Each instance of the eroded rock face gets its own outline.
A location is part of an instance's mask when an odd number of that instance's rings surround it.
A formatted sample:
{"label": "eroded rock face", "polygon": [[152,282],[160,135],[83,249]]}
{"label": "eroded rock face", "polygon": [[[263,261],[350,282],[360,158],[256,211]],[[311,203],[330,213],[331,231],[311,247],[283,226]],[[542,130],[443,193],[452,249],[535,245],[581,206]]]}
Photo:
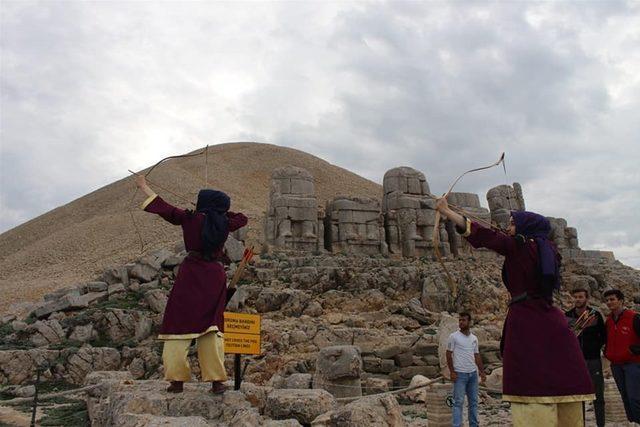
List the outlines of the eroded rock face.
{"label": "eroded rock face", "polygon": [[316,363],[316,369],[313,380],[313,388],[321,388],[330,392],[334,397],[347,397],[362,396],[361,380],[362,366],[362,360],[359,347],[343,345],[322,348],[318,355]]}
{"label": "eroded rock face", "polygon": [[321,415],[314,420],[311,425],[314,427],[332,427],[345,426],[354,427],[359,426],[392,427],[399,427],[407,425],[403,418],[401,408],[394,396],[388,395],[381,396],[372,396],[364,397],[346,405],[342,408],[336,409]]}
{"label": "eroded rock face", "polygon": [[267,403],[265,413],[269,417],[275,419],[286,419],[293,418],[302,424],[309,424],[318,416],[332,409],[337,405],[335,399],[331,394],[324,390],[318,389],[309,390],[293,389],[278,389],[272,391],[267,398]]}

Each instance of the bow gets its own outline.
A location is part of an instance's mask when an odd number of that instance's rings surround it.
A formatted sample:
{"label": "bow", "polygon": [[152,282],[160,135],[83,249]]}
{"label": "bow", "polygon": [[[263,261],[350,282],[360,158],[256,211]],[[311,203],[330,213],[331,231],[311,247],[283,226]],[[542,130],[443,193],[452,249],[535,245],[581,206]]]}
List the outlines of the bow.
{"label": "bow", "polygon": [[[203,154],[205,155],[205,173],[204,182],[207,187],[209,182],[208,177],[208,149],[209,145],[208,145],[197,153],[169,156],[162,159],[156,163],[144,174],[145,178],[158,166],[166,161],[171,159],[192,157],[199,156]],[[129,208],[129,213],[131,220],[140,242],[140,252],[143,253],[145,245],[140,232],[135,221],[133,214],[133,203],[138,191],[137,186],[128,204]],[[165,188],[160,187],[159,185],[148,181],[151,184],[172,194],[180,199],[187,200],[185,197],[173,193]],[[256,141],[226,141],[219,144],[244,143],[251,143],[256,144]],[[134,172],[130,171],[133,175],[138,175]],[[190,200],[189,203],[193,204]]]}
{"label": "bow", "polygon": [[[441,216],[440,212],[436,209],[435,217],[435,221],[432,238],[434,247],[434,252],[438,261],[444,270],[447,278],[448,283],[452,293],[454,300],[457,299],[457,285],[442,259],[439,246],[440,244],[440,224]],[[488,169],[497,166],[502,163],[506,173],[506,167],[504,163],[505,153],[503,152],[499,159],[490,165],[476,168],[466,171],[457,177],[443,196],[446,199],[452,191],[454,187],[462,177],[470,173]],[[473,215],[468,214],[461,208],[455,207],[458,212],[466,215],[469,217],[473,217]]]}
{"label": "bow", "polygon": [[[205,169],[208,168],[208,150],[209,144],[204,149],[196,153],[180,155],[174,155],[163,158],[152,166],[147,172],[143,174],[145,178],[158,166],[168,160],[172,159],[193,157],[205,154],[206,163],[205,164]],[[132,196],[128,204],[130,217],[140,243],[140,253],[144,253],[145,244],[134,217],[133,212],[133,203],[139,189],[136,187]],[[176,194],[150,181],[149,183],[181,199],[189,201],[184,197]],[[130,173],[134,175],[139,175],[141,174],[129,170]],[[208,180],[207,171],[205,170],[205,182]],[[192,204],[194,202],[188,202]]]}

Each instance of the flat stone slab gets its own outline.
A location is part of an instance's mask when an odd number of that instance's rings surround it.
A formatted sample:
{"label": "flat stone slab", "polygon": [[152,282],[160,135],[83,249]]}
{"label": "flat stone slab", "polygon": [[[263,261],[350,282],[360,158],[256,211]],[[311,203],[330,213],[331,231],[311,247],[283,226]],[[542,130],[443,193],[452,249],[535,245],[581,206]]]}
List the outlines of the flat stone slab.
{"label": "flat stone slab", "polygon": [[[257,409],[252,407],[242,392],[229,390],[222,395],[215,395],[209,392],[211,387],[210,383],[185,383],[184,392],[176,394],[166,392],[167,382],[156,380],[136,381],[124,378],[116,372],[111,378],[108,372],[104,372],[102,377],[90,382],[99,383],[100,387],[89,392],[88,410],[92,425],[99,426],[120,426],[137,425],[135,421],[144,420],[153,421],[157,425],[228,425],[232,420],[245,419],[248,423],[262,421]],[[171,424],[160,424],[161,421],[173,423]],[[193,424],[184,423],[190,420]]]}

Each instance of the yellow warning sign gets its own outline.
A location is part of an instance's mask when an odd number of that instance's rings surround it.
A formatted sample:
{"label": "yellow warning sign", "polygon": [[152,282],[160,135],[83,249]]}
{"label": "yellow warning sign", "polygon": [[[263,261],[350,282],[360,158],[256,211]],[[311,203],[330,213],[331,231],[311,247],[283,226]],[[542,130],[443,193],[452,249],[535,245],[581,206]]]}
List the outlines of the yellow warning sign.
{"label": "yellow warning sign", "polygon": [[225,353],[230,354],[252,354],[257,355],[261,353],[260,326],[260,316],[251,314],[227,312],[224,313],[225,326],[224,341],[225,349]]}
{"label": "yellow warning sign", "polygon": [[224,312],[224,327],[225,333],[260,334],[260,316],[252,314],[228,312]]}
{"label": "yellow warning sign", "polygon": [[261,353],[260,348],[260,335],[236,334],[231,334],[225,333],[224,341],[225,353],[228,354],[247,354],[258,355]]}

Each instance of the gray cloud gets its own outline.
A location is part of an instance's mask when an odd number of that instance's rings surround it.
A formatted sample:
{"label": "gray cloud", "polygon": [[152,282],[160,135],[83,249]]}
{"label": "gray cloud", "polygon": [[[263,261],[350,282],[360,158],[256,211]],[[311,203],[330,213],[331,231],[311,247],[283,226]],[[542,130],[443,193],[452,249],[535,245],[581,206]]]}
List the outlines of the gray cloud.
{"label": "gray cloud", "polygon": [[494,161],[503,150],[507,152],[508,177],[496,169],[467,177],[457,189],[480,193],[507,180],[522,182],[529,209],[564,217],[579,229],[582,247],[613,249],[624,262],[640,267],[640,231],[634,226],[640,180],[635,163],[639,157],[640,55],[635,47],[639,43],[640,7],[636,2],[531,3],[462,2],[293,3],[112,3],[2,2],[2,122],[0,192],[2,231],[125,175],[122,165],[139,169],[166,155],[189,151],[213,142],[248,138],[302,149],[379,182],[387,169],[404,163],[426,173],[433,192],[442,192],[460,171]]}

